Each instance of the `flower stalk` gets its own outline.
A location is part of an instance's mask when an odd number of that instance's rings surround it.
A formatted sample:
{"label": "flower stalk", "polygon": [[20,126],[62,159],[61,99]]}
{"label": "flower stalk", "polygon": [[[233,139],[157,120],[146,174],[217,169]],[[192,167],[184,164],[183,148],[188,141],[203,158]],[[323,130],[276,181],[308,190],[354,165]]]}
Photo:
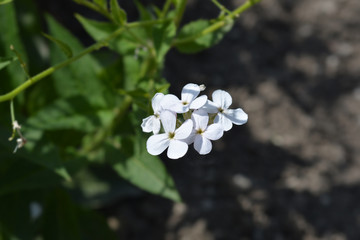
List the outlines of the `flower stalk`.
{"label": "flower stalk", "polygon": [[115,31],[110,35],[104,39],[92,45],[81,52],[77,55],[62,62],[54,66],[50,67],[34,76],[30,78],[22,84],[13,90],[6,94],[0,96],[0,102],[11,100],[23,91],[39,81],[50,75],[57,70],[67,66],[73,62],[94,51],[98,50],[103,47],[107,46],[109,41],[110,41],[119,35],[127,29],[146,26],[162,23],[172,19],[160,19],[158,20],[154,20],[139,22],[128,23],[123,27],[121,27]]}

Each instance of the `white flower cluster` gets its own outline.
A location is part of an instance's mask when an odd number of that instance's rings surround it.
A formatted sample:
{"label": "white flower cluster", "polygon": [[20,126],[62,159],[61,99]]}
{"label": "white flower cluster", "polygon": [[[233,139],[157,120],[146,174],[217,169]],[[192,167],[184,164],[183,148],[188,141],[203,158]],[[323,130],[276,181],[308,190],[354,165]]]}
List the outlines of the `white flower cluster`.
{"label": "white flower cluster", "polygon": [[[167,148],[167,156],[172,159],[177,159],[183,157],[186,153],[190,144],[194,143],[195,150],[201,154],[208,154],[212,148],[211,140],[217,140],[223,136],[223,132],[231,129],[233,124],[241,125],[247,122],[248,116],[241,108],[235,109],[228,109],[232,102],[230,94],[222,90],[217,90],[212,93],[212,102],[204,95],[198,97],[203,87],[189,82],[182,90],[181,95],[181,100],[174,95],[170,94],[165,95],[161,93],[156,93],[152,100],[153,115],[144,119],[141,125],[143,132],[153,132],[154,135],[150,136],[147,142],[147,151],[152,155],[159,155]],[[160,133],[162,124],[163,129],[163,133]]]}

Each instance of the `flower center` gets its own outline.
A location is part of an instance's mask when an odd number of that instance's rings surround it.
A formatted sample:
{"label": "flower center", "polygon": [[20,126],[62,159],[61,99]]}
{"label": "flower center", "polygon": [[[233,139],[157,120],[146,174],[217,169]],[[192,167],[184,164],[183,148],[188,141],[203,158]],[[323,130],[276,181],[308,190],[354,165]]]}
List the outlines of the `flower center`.
{"label": "flower center", "polygon": [[173,132],[169,132],[168,135],[169,139],[173,139],[175,135],[175,133]]}
{"label": "flower center", "polygon": [[225,112],[224,111],[224,109],[220,108],[218,108],[218,111],[221,113]]}
{"label": "flower center", "polygon": [[183,105],[187,105],[189,103],[185,101],[182,102]]}
{"label": "flower center", "polygon": [[197,128],[196,134],[200,134],[200,135],[205,132],[200,128],[198,130]]}
{"label": "flower center", "polygon": [[155,113],[154,116],[157,118],[161,117],[158,115],[160,114]]}

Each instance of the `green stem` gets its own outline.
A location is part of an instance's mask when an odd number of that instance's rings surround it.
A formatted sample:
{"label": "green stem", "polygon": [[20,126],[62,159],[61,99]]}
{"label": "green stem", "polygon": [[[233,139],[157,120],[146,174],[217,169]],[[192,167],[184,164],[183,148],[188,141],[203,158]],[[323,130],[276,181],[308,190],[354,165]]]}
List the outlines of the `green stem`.
{"label": "green stem", "polygon": [[233,19],[237,17],[242,13],[248,9],[255,4],[261,1],[262,0],[249,0],[246,2],[241,6],[233,11],[228,15],[220,20],[209,26],[209,27],[198,33],[183,39],[175,39],[172,44],[172,46],[174,46],[194,41],[196,39],[206,35],[219,29],[228,23],[228,21]]}
{"label": "green stem", "polygon": [[183,16],[187,2],[187,0],[181,0],[181,1],[178,7],[177,7],[175,19],[175,25],[178,27],[179,26]]}
{"label": "green stem", "polygon": [[10,103],[10,107],[11,121],[13,124],[15,122],[15,118],[14,107],[13,99],[11,99]]}
{"label": "green stem", "polygon": [[132,99],[133,98],[128,95],[126,95],[119,108],[115,109],[114,115],[113,119],[110,124],[96,132],[92,139],[92,143],[88,146],[84,147],[80,150],[80,154],[86,154],[98,148],[111,133],[114,129],[123,119],[128,113],[130,107],[132,103]]}
{"label": "green stem", "polygon": [[232,14],[232,12],[225,7],[225,6],[221,4],[216,0],[212,0],[212,1],[222,12],[226,12],[228,14]]}
{"label": "green stem", "polygon": [[156,56],[156,54],[154,48],[146,42],[146,39],[145,41],[138,36],[129,29],[127,29],[128,33],[137,41],[142,45],[148,49],[152,57],[155,58]]}
{"label": "green stem", "polygon": [[160,16],[160,18],[164,18],[168,12],[169,9],[172,2],[172,0],[167,0],[164,5],[162,12]]}
{"label": "green stem", "polygon": [[12,134],[10,138],[9,137],[9,141],[11,141],[15,138],[16,134],[16,129],[14,128],[14,124],[16,120],[15,118],[14,107],[13,99],[11,99],[10,102],[10,111],[11,119],[12,127],[13,131],[12,129]]}
{"label": "green stem", "polygon": [[104,39],[92,45],[81,52],[77,55],[58,64],[47,69],[32,77],[19,86],[8,93],[0,96],[0,102],[7,101],[13,98],[26,89],[42,79],[50,75],[57,70],[62,68],[77,60],[86,55],[107,45],[108,42],[122,33],[127,28],[133,28],[145,26],[152,25],[172,20],[170,19],[160,19],[158,20],[153,20],[141,22],[135,22],[126,24],[125,26],[118,29]]}

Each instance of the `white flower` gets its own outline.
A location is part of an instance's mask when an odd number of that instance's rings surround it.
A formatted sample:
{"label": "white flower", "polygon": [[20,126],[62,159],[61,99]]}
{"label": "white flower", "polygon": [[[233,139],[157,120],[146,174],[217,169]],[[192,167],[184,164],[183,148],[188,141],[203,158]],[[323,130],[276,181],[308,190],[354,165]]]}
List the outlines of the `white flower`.
{"label": "white flower", "polygon": [[203,155],[209,153],[212,149],[212,144],[210,140],[217,140],[223,136],[223,127],[219,124],[215,123],[208,126],[209,117],[206,111],[200,109],[193,112],[192,119],[194,124],[194,128],[192,133],[188,139],[186,140],[188,144],[194,142],[194,147],[196,151]]}
{"label": "white flower", "polygon": [[225,132],[231,129],[233,123],[237,125],[241,125],[246,123],[248,119],[248,115],[240,108],[236,109],[227,109],[232,103],[232,99],[229,93],[225,91],[221,90],[215,90],[212,95],[212,101],[208,100],[203,109],[209,113],[218,113],[214,120],[214,123],[218,123],[222,125]]}
{"label": "white flower", "polygon": [[190,83],[186,85],[185,85],[181,93],[181,100],[177,99],[179,98],[172,94],[169,94],[165,95],[161,103],[163,108],[166,109],[173,111],[177,113],[183,113],[187,112],[191,109],[197,109],[201,108],[205,104],[207,100],[207,96],[203,95],[197,98],[201,90],[200,86],[196,84]]}
{"label": "white flower", "polygon": [[22,148],[26,143],[26,139],[22,137],[21,138],[17,138],[17,144],[13,152],[14,153],[16,153],[18,149]]}
{"label": "white flower", "polygon": [[160,117],[165,133],[153,135],[148,139],[146,144],[147,150],[151,155],[158,155],[162,153],[168,147],[167,156],[172,159],[177,159],[183,157],[186,153],[188,149],[188,145],[184,141],[192,133],[193,123],[190,119],[184,122],[179,128],[175,130],[176,126],[176,114],[168,110],[164,110],[160,113]]}
{"label": "white flower", "polygon": [[143,131],[146,132],[153,132],[154,134],[158,134],[160,130],[161,127],[160,122],[160,112],[162,111],[161,102],[164,96],[164,94],[160,93],[156,93],[154,97],[152,99],[152,106],[154,113],[154,115],[152,115],[144,119],[143,120],[141,126]]}

